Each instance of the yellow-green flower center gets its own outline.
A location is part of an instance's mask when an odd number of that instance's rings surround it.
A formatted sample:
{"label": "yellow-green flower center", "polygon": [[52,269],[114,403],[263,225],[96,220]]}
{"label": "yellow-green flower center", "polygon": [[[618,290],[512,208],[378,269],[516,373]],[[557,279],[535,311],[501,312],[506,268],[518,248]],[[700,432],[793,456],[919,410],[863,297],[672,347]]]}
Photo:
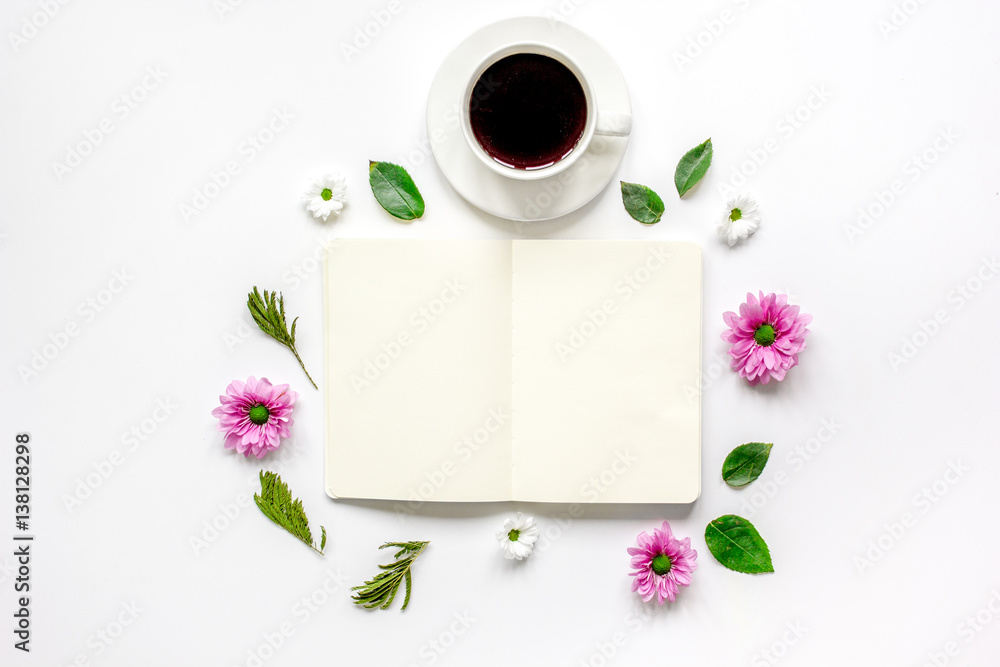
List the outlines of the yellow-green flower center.
{"label": "yellow-green flower center", "polygon": [[264,405],[258,404],[249,409],[248,416],[252,423],[257,425],[261,425],[267,422],[270,414],[268,409]]}
{"label": "yellow-green flower center", "polygon": [[652,563],[652,569],[655,574],[663,576],[670,571],[672,567],[671,559],[666,554],[660,554],[653,558]]}
{"label": "yellow-green flower center", "polygon": [[326,188],[321,191],[321,196],[324,201],[328,201],[332,199],[333,194],[331,189]]}
{"label": "yellow-green flower center", "polygon": [[517,529],[511,529],[508,533],[508,537],[510,541],[514,542],[518,541],[521,532]]}
{"label": "yellow-green flower center", "polygon": [[741,209],[737,208],[733,208],[729,216],[731,221],[736,221],[742,218],[742,213]]}
{"label": "yellow-green flower center", "polygon": [[767,347],[773,344],[776,338],[776,333],[773,327],[769,324],[764,323],[757,328],[754,334],[754,339],[759,345]]}

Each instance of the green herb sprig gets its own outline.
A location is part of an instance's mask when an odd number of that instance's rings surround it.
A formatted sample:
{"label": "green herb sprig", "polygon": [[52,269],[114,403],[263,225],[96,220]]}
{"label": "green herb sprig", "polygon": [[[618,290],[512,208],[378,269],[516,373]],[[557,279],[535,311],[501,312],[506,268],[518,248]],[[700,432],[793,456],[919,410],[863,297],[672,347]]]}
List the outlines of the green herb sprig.
{"label": "green herb sprig", "polygon": [[300,499],[292,497],[292,493],[286,483],[274,472],[261,470],[260,474],[261,490],[259,494],[254,493],[254,501],[263,514],[276,524],[282,527],[318,553],[323,554],[327,539],[327,533],[325,527],[321,526],[321,537],[318,549],[314,544],[309,522]]}
{"label": "green herb sprig", "polygon": [[293,320],[290,331],[286,322],[283,301],[283,296],[279,293],[264,291],[262,296],[255,285],[253,291],[249,293],[247,305],[254,320],[263,332],[291,350],[297,360],[313,386],[318,389],[318,387],[309,374],[295,347],[295,336],[297,317]]}
{"label": "green herb sprig", "polygon": [[409,602],[411,594],[412,577],[410,569],[414,561],[429,543],[429,541],[412,541],[408,542],[388,542],[378,548],[398,548],[397,552],[394,556],[394,562],[378,566],[383,570],[362,585],[353,587],[351,591],[360,591],[351,597],[356,604],[369,608],[387,609],[392,603],[401,584],[405,584],[405,593],[401,610],[405,610]]}

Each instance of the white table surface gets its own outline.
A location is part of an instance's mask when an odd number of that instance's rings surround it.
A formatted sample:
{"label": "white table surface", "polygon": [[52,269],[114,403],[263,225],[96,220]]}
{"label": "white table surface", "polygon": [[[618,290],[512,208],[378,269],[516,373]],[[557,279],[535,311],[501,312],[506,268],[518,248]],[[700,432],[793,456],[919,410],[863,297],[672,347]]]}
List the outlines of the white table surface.
{"label": "white table surface", "polygon": [[[4,665],[421,665],[516,664],[855,665],[994,664],[1000,653],[1000,533],[997,529],[998,273],[1000,6],[989,2],[574,2],[237,2],[161,2],[8,0],[0,10],[3,95],[0,111],[0,259],[3,395],[0,579]],[[389,502],[332,502],[322,484],[323,395],[309,386],[289,352],[251,327],[244,300],[252,284],[283,291],[289,312],[299,316],[299,347],[312,374],[322,374],[322,306],[318,246],[336,237],[687,239],[703,244],[705,259],[702,497],[690,507],[651,506],[434,505],[400,516]],[[627,217],[614,186],[574,215],[517,229],[462,202],[422,149],[426,91],[440,61],[466,34],[500,18],[550,12],[589,33],[614,54],[630,85],[636,123],[618,178],[649,184],[665,197],[667,211],[661,224],[646,228]],[[224,450],[211,410],[229,381],[253,374],[291,383],[300,393],[293,438],[266,465],[280,472],[331,536],[322,558],[267,521],[249,501],[260,465]],[[816,319],[800,364],[781,385],[753,389],[726,368],[722,315],[758,289],[785,292]],[[629,590],[627,546],[665,519],[700,552],[694,581],[671,606],[646,606]],[[14,438],[23,431],[32,438],[32,653],[13,650]],[[375,573],[383,540],[431,539],[415,568],[411,608],[371,613],[353,607],[346,589]],[[750,517],[770,544],[777,572],[755,577],[726,571],[706,551],[704,524],[726,512]],[[379,209],[366,184],[368,159],[407,162],[429,205],[423,220],[402,225]],[[716,240],[712,224],[724,206],[720,190],[745,164],[765,222],[749,243],[732,249]],[[330,167],[347,173],[351,200],[342,217],[324,225],[305,214],[297,198],[309,178]],[[726,488],[718,472],[729,449],[752,439],[776,443],[762,479],[742,491]],[[546,546],[519,565],[502,560],[492,533],[518,509],[537,516]],[[672,186],[672,170],[683,151],[712,136],[716,161],[698,190],[679,202]],[[200,214],[185,222],[180,209],[231,160],[240,170]],[[53,166],[105,120],[111,131],[61,179]],[[374,14],[392,18],[349,63],[342,50]],[[65,503],[96,469],[111,472],[71,511]],[[873,208],[897,180],[894,201],[853,233],[860,207]],[[280,130],[258,151],[243,142],[272,123]],[[36,376],[20,372],[44,348],[51,357]],[[699,39],[707,46],[688,64],[674,58]]]}

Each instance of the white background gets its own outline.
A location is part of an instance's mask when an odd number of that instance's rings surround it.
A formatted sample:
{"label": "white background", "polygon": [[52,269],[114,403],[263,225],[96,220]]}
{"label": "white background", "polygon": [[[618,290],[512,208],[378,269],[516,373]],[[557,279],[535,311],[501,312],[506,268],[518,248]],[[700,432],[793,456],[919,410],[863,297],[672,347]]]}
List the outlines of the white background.
{"label": "white background", "polygon": [[[16,432],[32,437],[32,653],[13,650],[13,546],[0,548],[4,665],[251,665],[264,647],[265,665],[614,664],[769,665],[883,665],[992,664],[1000,651],[1000,578],[1000,538],[996,529],[999,281],[988,263],[998,246],[998,5],[984,1],[908,3],[897,30],[884,35],[893,2],[799,3],[557,2],[406,2],[349,62],[342,51],[386,4],[248,0],[221,15],[211,2],[70,1],[45,21],[38,2],[7,0],[2,7],[0,146],[3,417],[2,540],[13,536],[13,445]],[[705,256],[703,495],[692,507],[594,506],[567,523],[567,506],[505,504],[431,506],[400,516],[388,502],[333,502],[323,494],[323,402],[285,348],[250,328],[244,300],[251,285],[280,290],[298,322],[299,349],[317,379],[322,369],[322,299],[316,247],[333,237],[506,238],[689,239],[703,244]],[[659,225],[644,228],[626,215],[614,186],[573,216],[521,228],[479,213],[454,194],[421,146],[426,93],[439,62],[466,34],[497,19],[549,11],[592,35],[616,57],[630,86],[636,124],[618,178],[645,183],[663,194],[668,211]],[[271,461],[331,536],[322,558],[245,506],[260,466],[224,449],[211,411],[228,382],[255,374],[299,390],[293,437]],[[722,315],[757,289],[784,292],[816,318],[801,363],[780,386],[751,389],[726,367]],[[699,550],[699,569],[675,605],[643,605],[629,589],[627,546],[665,518]],[[431,539],[416,566],[410,609],[366,613],[352,605],[346,589],[375,573],[381,541]],[[728,572],[706,552],[703,526],[725,512],[750,517],[770,544],[777,572],[755,577]],[[377,207],[366,184],[369,158],[407,163],[429,206],[423,220],[401,225]],[[764,211],[762,228],[748,243],[732,250],[715,239],[712,224],[725,206],[719,186],[743,177]],[[345,170],[352,198],[342,217],[324,225],[305,214],[297,198],[310,178],[331,167]],[[503,519],[519,509],[536,515],[547,547],[522,564],[503,561],[492,535]],[[741,492],[725,487],[718,471],[730,448],[753,439],[776,443],[762,479]],[[711,135],[715,162],[699,189],[679,202],[671,184],[677,158]],[[231,159],[241,171],[200,214],[185,222],[180,210]],[[276,108],[294,117],[251,161],[239,149],[248,136],[266,128]],[[106,117],[114,128],[69,174],[53,170]],[[142,84],[147,66],[167,74],[124,119],[118,99]],[[121,462],[71,511],[65,500],[117,451]],[[858,235],[848,227],[898,179],[901,193]],[[746,161],[772,137],[778,147],[759,168]],[[123,603],[142,609],[127,628],[116,626]],[[699,36],[705,45],[689,64],[675,61]],[[104,293],[116,270],[130,276],[119,294]],[[37,375],[21,375],[44,347],[50,355]],[[274,652],[265,642],[284,625],[291,633]],[[151,422],[159,400],[176,405],[161,423]],[[144,425],[149,433],[132,449],[123,435]],[[913,173],[912,157],[926,152],[934,164]],[[725,10],[730,21],[713,37],[707,27]],[[942,481],[952,464],[968,469],[951,484]],[[921,346],[903,364],[904,339]],[[105,299],[101,312],[89,312],[86,299]],[[920,332],[939,310],[945,323]],[[301,599],[322,600],[306,614]],[[911,526],[892,527],[910,512]]]}

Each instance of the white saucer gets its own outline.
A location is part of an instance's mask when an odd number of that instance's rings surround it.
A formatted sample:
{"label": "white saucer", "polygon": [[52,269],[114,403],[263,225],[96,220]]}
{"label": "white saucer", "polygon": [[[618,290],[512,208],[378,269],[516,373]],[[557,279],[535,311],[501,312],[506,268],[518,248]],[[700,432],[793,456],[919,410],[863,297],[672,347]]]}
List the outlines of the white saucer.
{"label": "white saucer", "polygon": [[565,215],[585,205],[608,185],[623,157],[628,143],[628,137],[596,135],[574,164],[561,173],[537,180],[517,180],[500,175],[484,164],[468,145],[461,124],[461,109],[470,102],[463,98],[469,81],[484,58],[512,43],[530,42],[548,45],[568,55],[586,73],[594,92],[595,106],[605,112],[631,115],[631,105],[627,87],[620,69],[607,51],[587,35],[562,22],[539,17],[521,17],[501,21],[482,28],[463,41],[443,62],[435,77],[430,90],[427,109],[428,140],[440,169],[456,191],[472,204],[490,214],[517,221],[543,220]]}

